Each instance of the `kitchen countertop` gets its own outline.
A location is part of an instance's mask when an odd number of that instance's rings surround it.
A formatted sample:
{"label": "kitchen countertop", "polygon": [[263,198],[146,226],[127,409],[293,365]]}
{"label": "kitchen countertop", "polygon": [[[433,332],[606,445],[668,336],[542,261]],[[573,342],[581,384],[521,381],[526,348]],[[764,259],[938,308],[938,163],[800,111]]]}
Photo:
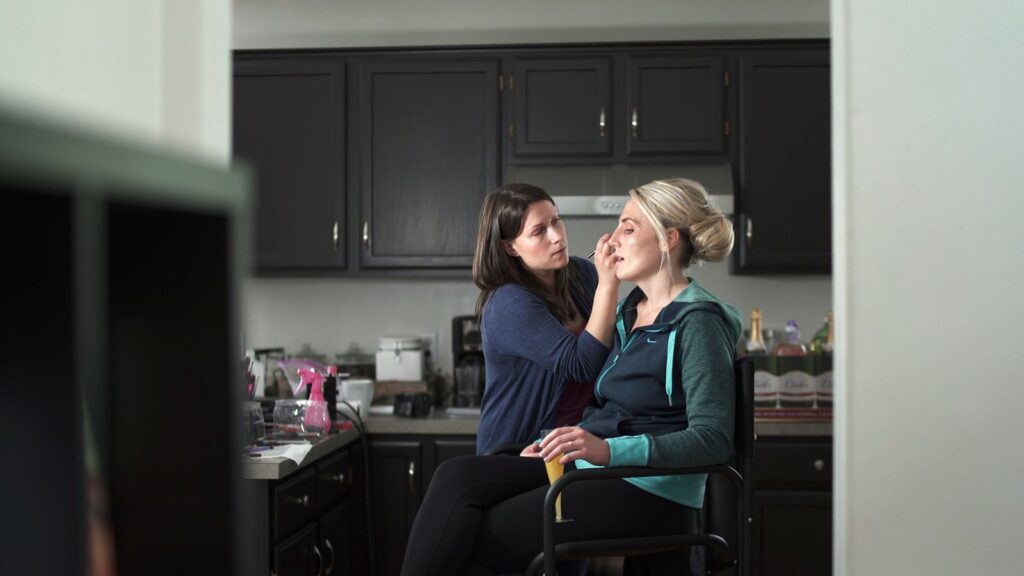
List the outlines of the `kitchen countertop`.
{"label": "kitchen countertop", "polygon": [[391,415],[371,414],[366,422],[368,434],[453,434],[476,435],[479,417],[475,416],[469,416],[449,417],[444,410],[435,409],[430,416],[423,418],[410,418]]}
{"label": "kitchen countertop", "polygon": [[[460,435],[476,435],[478,417],[448,417],[444,411],[435,411],[427,418],[408,418],[391,415],[370,415],[365,422],[368,435],[401,434]],[[277,480],[357,440],[360,436],[357,430],[353,428],[327,437],[313,445],[300,464],[286,458],[250,458],[243,455],[243,477],[247,479],[262,480]]]}
{"label": "kitchen countertop", "polygon": [[258,480],[275,480],[283,478],[296,470],[320,459],[358,439],[360,434],[353,428],[329,436],[314,444],[300,464],[286,458],[250,458],[244,455],[239,455],[243,459],[242,478]]}
{"label": "kitchen countertop", "polygon": [[[475,435],[478,423],[478,417],[449,417],[444,411],[436,411],[426,418],[408,418],[391,415],[371,414],[366,421],[367,433],[373,435],[423,434],[428,435]],[[330,436],[313,445],[300,465],[286,458],[246,458],[243,462],[243,478],[259,480],[274,480],[282,478],[303,467],[359,439],[359,434],[354,428]],[[833,428],[831,421],[775,421],[755,420],[755,433],[759,436],[832,436]]]}

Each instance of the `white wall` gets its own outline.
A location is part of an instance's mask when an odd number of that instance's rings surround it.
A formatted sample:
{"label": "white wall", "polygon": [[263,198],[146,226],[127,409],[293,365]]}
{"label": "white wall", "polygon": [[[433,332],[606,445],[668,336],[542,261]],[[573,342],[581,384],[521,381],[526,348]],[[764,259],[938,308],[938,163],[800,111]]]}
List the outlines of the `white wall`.
{"label": "white wall", "polygon": [[1024,459],[1017,443],[1024,434],[1024,388],[1020,371],[1024,228],[1021,224],[1024,135],[1024,70],[1019,57],[1024,48],[1020,30],[1024,9],[1017,1],[981,0],[952,9],[923,1],[833,0],[833,27],[835,296],[837,317],[835,520],[835,573],[842,576],[969,574],[1008,575],[1024,571],[1024,549],[1018,541],[1024,532]]}
{"label": "white wall", "polygon": [[230,148],[230,6],[227,0],[119,0],[36,2],[3,1],[0,10],[0,106],[21,113],[151,143],[161,144],[226,162]]}
{"label": "white wall", "polygon": [[[345,351],[353,341],[367,351],[375,351],[378,337],[411,334],[434,333],[439,338],[436,362],[448,376],[452,374],[451,320],[454,316],[473,314],[478,291],[470,280],[365,279],[263,279],[249,279],[245,284],[243,301],[244,337],[246,346],[251,348],[283,346],[290,352],[297,351],[305,342],[321,353],[336,354]],[[832,284],[829,276],[773,276],[741,277],[729,275],[726,263],[693,268],[689,273],[704,286],[748,315],[752,307],[764,309],[766,327],[782,328],[787,320],[794,319],[800,323],[803,339],[808,340],[823,323],[825,311],[831,306]]]}
{"label": "white wall", "polygon": [[428,2],[417,0],[304,0],[300,4],[275,0],[234,0],[235,19],[234,44],[235,49],[386,46],[468,45],[567,42],[607,42],[828,37],[829,8],[827,0],[732,0],[728,2],[656,0],[557,0],[435,0]]}

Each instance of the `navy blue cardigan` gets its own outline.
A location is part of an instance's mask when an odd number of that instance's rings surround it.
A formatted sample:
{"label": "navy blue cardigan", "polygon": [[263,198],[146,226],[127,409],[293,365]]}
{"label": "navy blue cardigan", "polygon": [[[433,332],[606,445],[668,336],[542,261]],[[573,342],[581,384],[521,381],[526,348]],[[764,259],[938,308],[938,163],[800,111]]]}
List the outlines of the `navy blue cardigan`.
{"label": "navy blue cardigan", "polygon": [[[477,453],[482,454],[503,443],[534,441],[541,429],[553,427],[561,394],[567,381],[594,382],[610,352],[601,342],[585,331],[578,337],[564,326],[551,312],[544,300],[517,284],[510,284],[497,288],[484,307],[481,322],[481,329],[486,368],[486,380],[477,439]],[[573,256],[579,270],[582,290],[572,290],[572,297],[584,320],[589,319],[598,278],[592,262]]]}

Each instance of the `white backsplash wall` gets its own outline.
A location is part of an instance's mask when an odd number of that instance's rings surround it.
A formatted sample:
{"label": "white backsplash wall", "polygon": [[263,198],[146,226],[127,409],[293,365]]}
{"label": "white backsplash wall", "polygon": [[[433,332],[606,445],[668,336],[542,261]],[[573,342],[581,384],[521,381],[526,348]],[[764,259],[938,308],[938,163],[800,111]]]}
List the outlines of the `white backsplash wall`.
{"label": "white backsplash wall", "polygon": [[[439,345],[434,360],[449,378],[452,371],[451,318],[473,313],[478,291],[470,280],[382,279],[275,279],[257,278],[245,282],[243,290],[243,325],[245,346],[251,348],[284,346],[290,354],[308,342],[314,350],[332,355],[344,352],[353,341],[367,352],[375,352],[379,336],[436,333]],[[794,319],[800,324],[803,338],[807,341],[822,324],[826,309],[831,306],[832,284],[830,276],[736,276],[728,274],[728,264],[722,263],[690,269],[689,274],[722,299],[734,305],[748,318],[751,307],[761,307],[765,326],[781,328],[787,320]]]}

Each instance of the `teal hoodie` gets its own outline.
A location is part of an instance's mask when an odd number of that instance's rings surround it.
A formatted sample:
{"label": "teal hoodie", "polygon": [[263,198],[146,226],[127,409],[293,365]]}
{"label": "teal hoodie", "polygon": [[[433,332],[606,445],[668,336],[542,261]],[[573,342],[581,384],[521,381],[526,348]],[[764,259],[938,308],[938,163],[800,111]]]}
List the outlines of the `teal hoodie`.
{"label": "teal hoodie", "polygon": [[[636,305],[645,297],[638,287],[618,305],[614,343],[595,390],[599,406],[588,410],[579,426],[608,441],[611,451],[611,466],[630,466],[679,467],[709,465],[725,462],[731,454],[735,398],[733,360],[742,325],[738,311],[690,279],[690,283],[659,315],[654,324],[631,330],[636,318]],[[705,474],[627,479],[634,485],[675,502],[696,508],[703,506]],[[597,467],[587,461],[577,460],[577,468]]]}

